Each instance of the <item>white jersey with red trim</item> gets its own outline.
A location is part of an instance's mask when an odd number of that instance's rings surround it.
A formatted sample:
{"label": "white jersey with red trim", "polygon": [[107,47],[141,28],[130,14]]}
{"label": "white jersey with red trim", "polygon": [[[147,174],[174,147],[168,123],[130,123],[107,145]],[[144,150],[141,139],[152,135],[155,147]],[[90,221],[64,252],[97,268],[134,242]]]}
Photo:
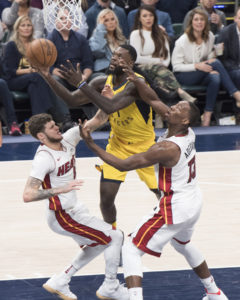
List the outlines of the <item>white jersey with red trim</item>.
{"label": "white jersey with red trim", "polygon": [[[65,133],[61,142],[63,150],[59,151],[54,150],[44,145],[40,145],[37,150],[36,154],[33,161],[32,170],[29,175],[42,181],[42,185],[43,189],[46,189],[58,187],[68,183],[70,181],[74,180],[76,177],[75,156],[76,146],[79,142],[81,138],[79,132],[79,126],[72,128]],[[74,207],[77,201],[76,191],[74,190],[67,193],[58,195],[53,197],[49,198],[49,209],[57,211],[63,209],[68,209]]]}
{"label": "white jersey with red trim", "polygon": [[191,128],[188,128],[188,135],[174,136],[167,138],[167,130],[164,136],[159,138],[158,142],[164,140],[173,142],[180,148],[181,152],[179,160],[175,166],[171,168],[167,168],[159,165],[158,176],[159,189],[164,192],[162,198],[161,196],[160,205],[161,212],[166,224],[175,224],[183,222],[193,216],[201,207],[202,199],[200,190],[197,184],[196,175],[196,164],[195,157],[196,153],[195,144],[195,134]]}

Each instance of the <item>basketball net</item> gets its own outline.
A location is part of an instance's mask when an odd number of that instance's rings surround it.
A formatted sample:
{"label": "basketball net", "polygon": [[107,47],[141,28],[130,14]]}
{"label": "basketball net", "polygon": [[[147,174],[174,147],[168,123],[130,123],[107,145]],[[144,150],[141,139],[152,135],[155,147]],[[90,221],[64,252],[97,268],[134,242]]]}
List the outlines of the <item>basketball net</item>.
{"label": "basketball net", "polygon": [[81,6],[81,0],[42,0],[43,4],[43,14],[45,26],[48,32],[51,32],[54,28],[60,31],[64,29],[70,30],[70,29],[74,30],[78,30],[81,26],[81,22],[83,13]]}

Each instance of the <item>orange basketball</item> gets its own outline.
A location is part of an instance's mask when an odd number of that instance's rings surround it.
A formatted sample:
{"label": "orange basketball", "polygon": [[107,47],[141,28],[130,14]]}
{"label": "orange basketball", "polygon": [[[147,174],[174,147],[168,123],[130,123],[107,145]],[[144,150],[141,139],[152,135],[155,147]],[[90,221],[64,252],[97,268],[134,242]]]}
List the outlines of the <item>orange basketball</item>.
{"label": "orange basketball", "polygon": [[57,51],[56,46],[55,46],[51,40],[40,38],[42,39],[37,39],[31,42],[27,50],[26,55],[32,67],[50,67],[55,63],[57,56]]}

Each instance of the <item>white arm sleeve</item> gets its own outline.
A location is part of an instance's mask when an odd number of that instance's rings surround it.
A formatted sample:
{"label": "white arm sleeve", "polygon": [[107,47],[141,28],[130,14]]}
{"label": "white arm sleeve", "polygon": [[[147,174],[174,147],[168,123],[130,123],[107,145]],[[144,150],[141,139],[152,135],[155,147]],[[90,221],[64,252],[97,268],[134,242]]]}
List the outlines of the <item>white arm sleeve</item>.
{"label": "white arm sleeve", "polygon": [[80,131],[79,126],[76,126],[72,128],[67,131],[63,134],[63,139],[69,143],[70,144],[74,146],[75,146],[79,143],[81,139],[80,135]]}
{"label": "white arm sleeve", "polygon": [[30,176],[38,179],[42,181],[43,181],[46,175],[52,172],[55,168],[55,164],[54,160],[52,156],[48,151],[44,150],[37,152],[34,158],[32,165],[32,169],[30,173]]}

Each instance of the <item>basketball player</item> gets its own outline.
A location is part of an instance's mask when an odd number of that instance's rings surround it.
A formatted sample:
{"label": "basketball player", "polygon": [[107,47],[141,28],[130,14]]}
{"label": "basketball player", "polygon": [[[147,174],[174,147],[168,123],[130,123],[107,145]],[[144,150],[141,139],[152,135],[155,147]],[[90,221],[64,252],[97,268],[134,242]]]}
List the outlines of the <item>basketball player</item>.
{"label": "basketball player", "polygon": [[[76,180],[75,154],[76,146],[80,140],[79,126],[69,129],[63,136],[60,132],[59,128],[48,114],[38,114],[30,118],[29,123],[29,129],[32,136],[38,139],[41,143],[34,158],[31,172],[26,184],[23,195],[24,202],[29,202],[48,199],[47,220],[49,227],[55,232],[67,236],[72,237],[82,249],[69,266],[61,273],[50,278],[42,287],[52,294],[57,294],[61,299],[70,300],[76,300],[77,296],[72,293],[69,288],[69,283],[71,278],[77,271],[83,267],[103,251],[106,263],[105,274],[105,280],[96,293],[97,297],[101,299],[110,299],[129,300],[127,289],[120,285],[117,276],[120,254],[123,238],[122,232],[118,230],[112,230],[112,226],[89,214],[88,210],[85,205],[77,200],[76,192],[83,183],[81,180]],[[43,189],[40,189],[41,184]]]}
{"label": "basketball player", "polygon": [[198,276],[205,288],[206,295],[202,300],[226,300],[228,299],[222,291],[216,286],[215,282],[201,253],[192,245],[191,238],[194,230],[194,226],[198,219],[200,214],[202,203],[201,194],[196,180],[195,149],[195,135],[193,131],[190,127],[194,121],[199,120],[199,109],[191,102],[181,101],[169,108],[159,100],[154,91],[149,87],[145,83],[141,78],[137,78],[134,73],[129,71],[129,79],[133,80],[144,101],[153,107],[155,111],[163,116],[168,123],[168,128],[163,136],[148,151],[136,154],[124,159],[119,158],[105,151],[95,144],[91,138],[89,129],[85,128],[81,128],[81,135],[91,150],[107,163],[122,171],[128,171],[139,168],[144,168],[151,165],[156,164],[158,171],[158,181],[159,189],[163,192],[158,206],[145,216],[130,236],[130,241],[125,242],[122,250],[124,274],[129,292],[130,300],[143,300],[142,283],[142,275],[141,257],[145,252],[159,258],[165,245],[169,242],[178,252],[182,254]]}
{"label": "basketball player", "polygon": [[[77,72],[71,65],[69,69],[64,68],[62,74],[69,83],[79,88],[71,93],[52,78],[48,72],[41,70],[42,74],[47,81],[56,93],[71,106],[78,106],[90,102],[95,103],[100,109],[92,119],[88,121],[85,125],[92,131],[109,120],[111,127],[109,142],[107,146],[107,152],[112,153],[120,158],[128,158],[131,154],[145,151],[151,147],[155,142],[155,135],[154,128],[152,124],[152,112],[151,107],[142,100],[134,84],[127,80],[127,76],[123,71],[119,63],[122,57],[131,66],[133,66],[137,56],[135,49],[129,45],[123,45],[116,49],[110,62],[108,76],[97,77],[88,84],[82,80],[82,76],[79,66]],[[105,163],[101,167],[102,173],[100,187],[100,205],[102,214],[105,221],[115,226],[116,216],[116,208],[114,204],[115,198],[122,182],[124,182],[127,172],[121,172],[109,165]],[[146,168],[138,169],[137,172],[141,180],[145,182],[149,188],[159,196],[156,179],[153,166],[150,166]]]}

